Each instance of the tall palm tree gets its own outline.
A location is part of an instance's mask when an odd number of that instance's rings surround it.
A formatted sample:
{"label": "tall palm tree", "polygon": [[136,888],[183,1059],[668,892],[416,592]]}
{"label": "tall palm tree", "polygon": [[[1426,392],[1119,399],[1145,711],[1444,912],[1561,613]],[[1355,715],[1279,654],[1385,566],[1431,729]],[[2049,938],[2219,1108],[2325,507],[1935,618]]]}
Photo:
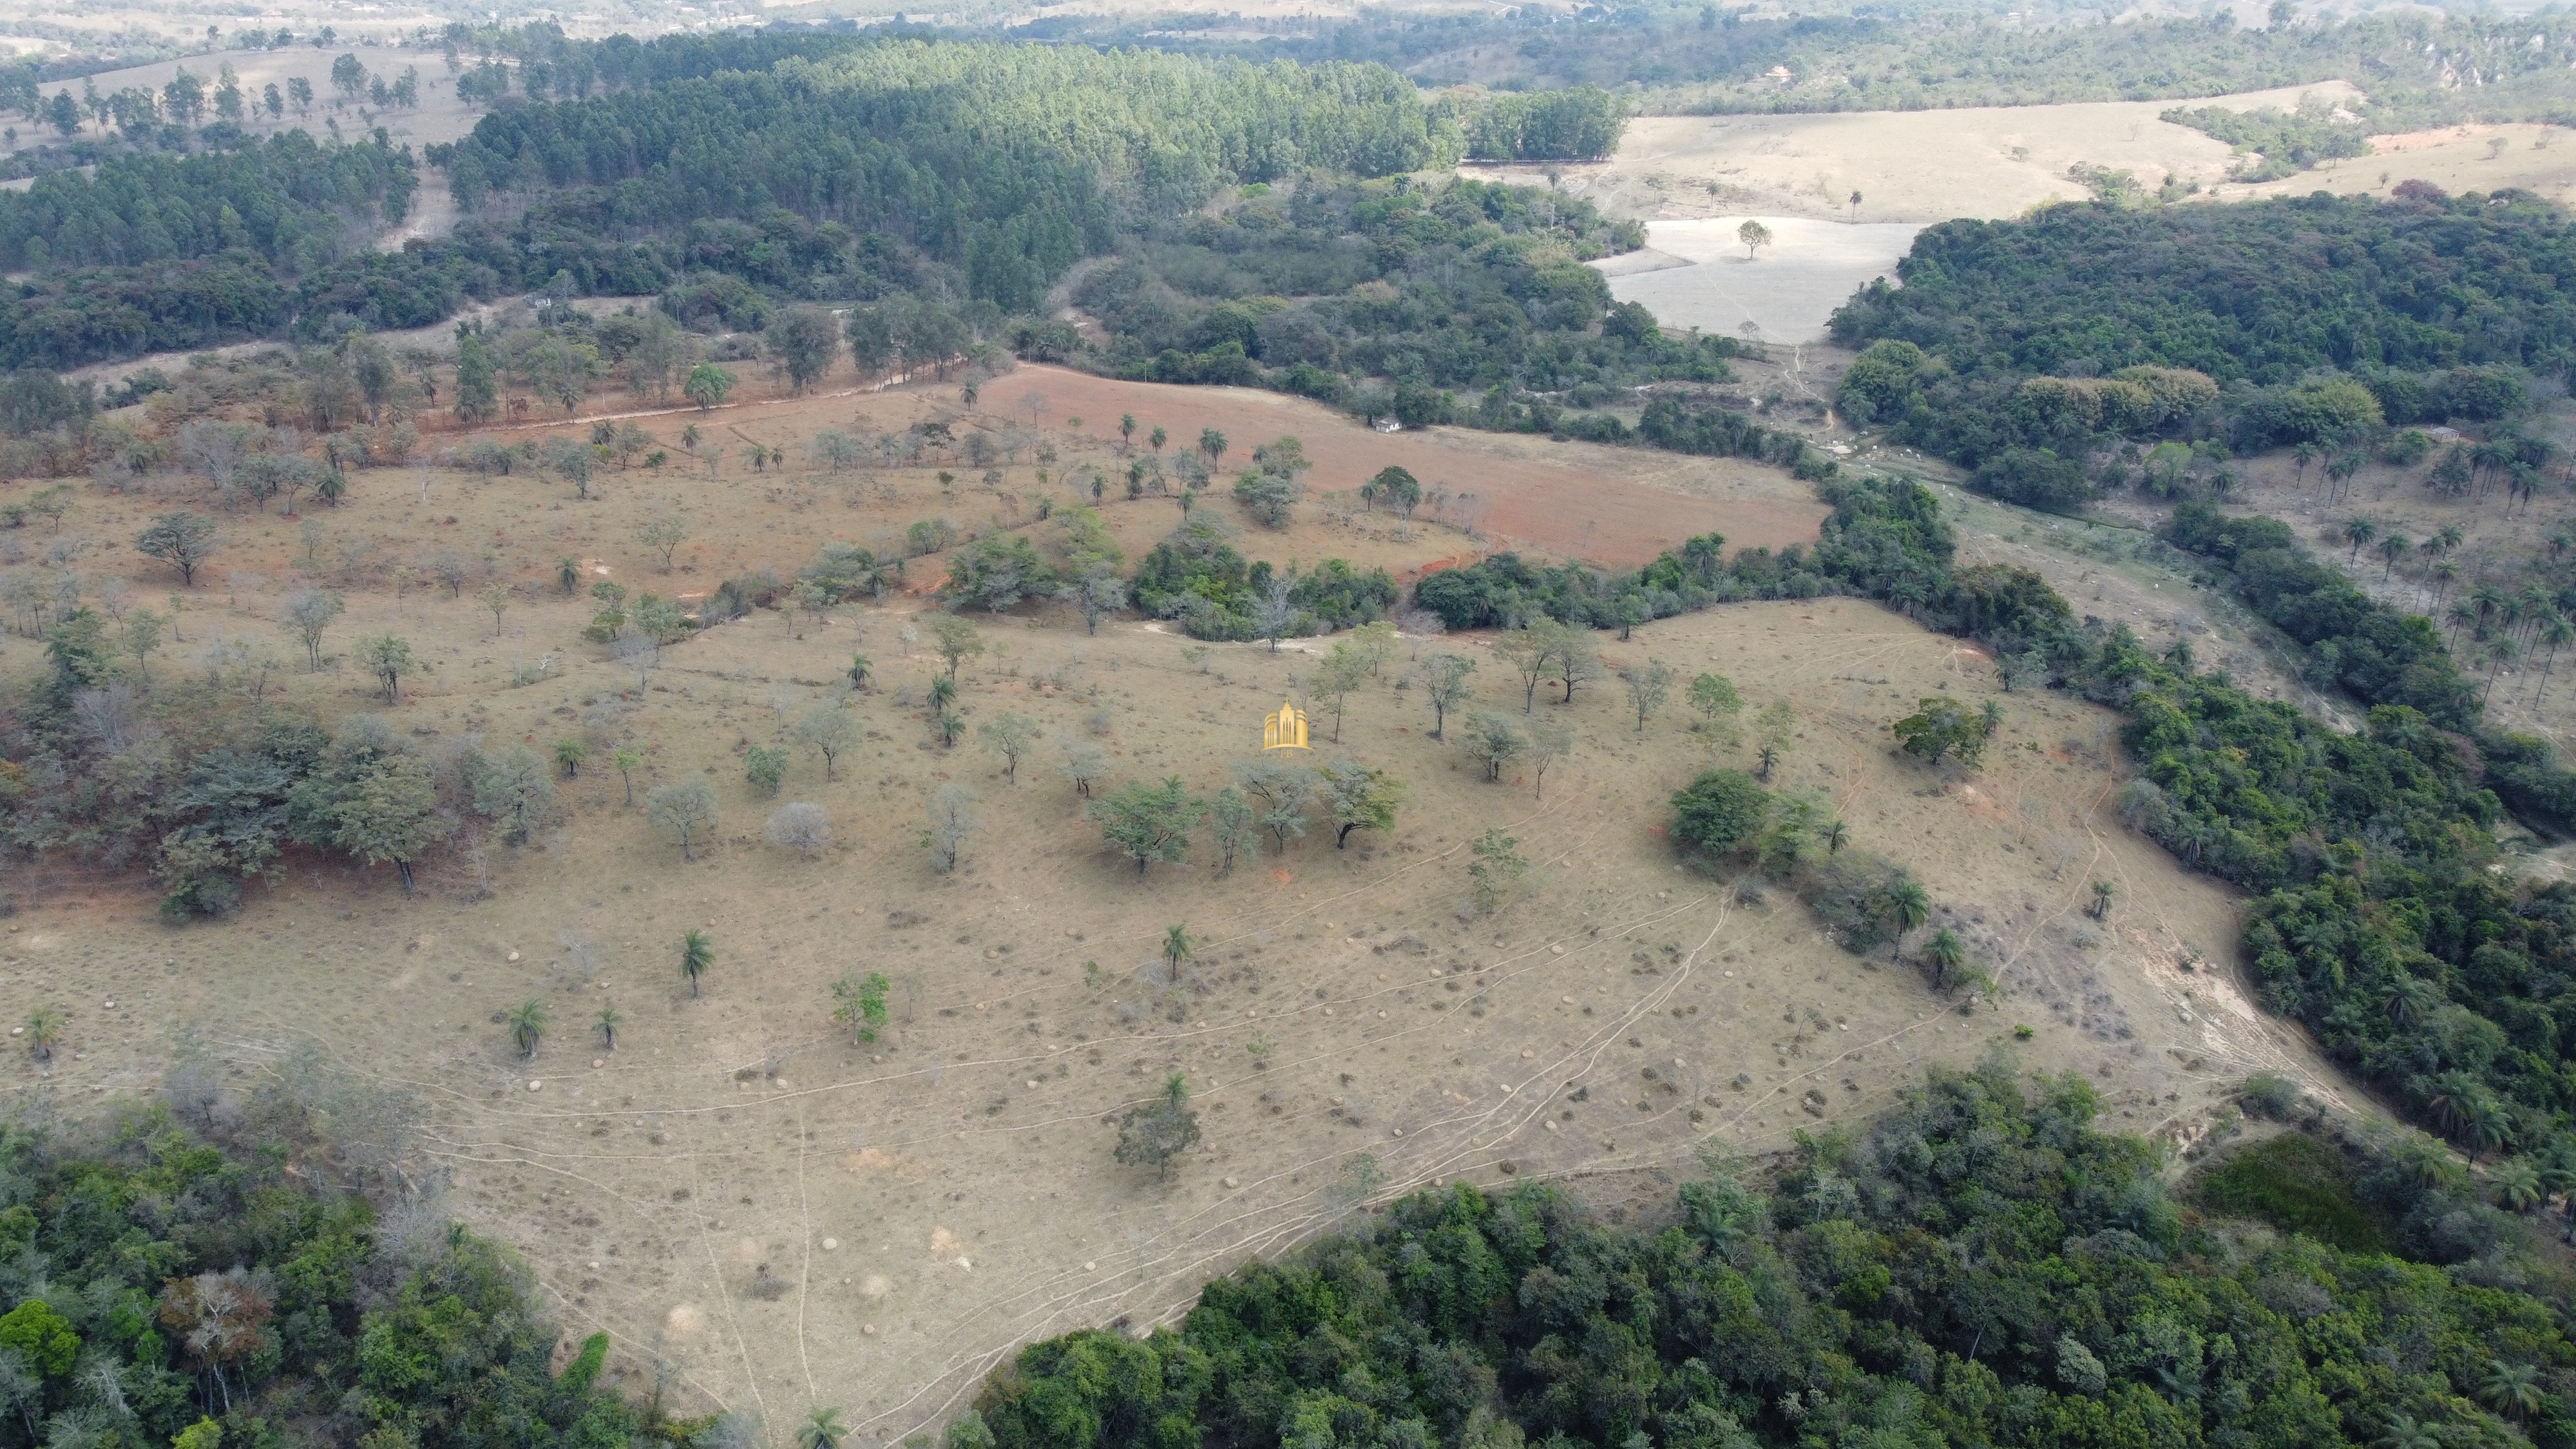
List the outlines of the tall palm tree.
{"label": "tall palm tree", "polygon": [[2111,882],[2099,880],[2092,882],[2092,902],[2087,911],[2096,920],[2106,920],[2115,896],[2115,888]]}
{"label": "tall palm tree", "polygon": [[2383,993],[2384,1004],[2392,1023],[2400,1027],[2410,1026],[2424,1018],[2438,1002],[2434,990],[2420,978],[2408,975],[2387,987]]}
{"label": "tall palm tree", "polygon": [[2378,525],[2368,518],[2356,517],[2347,521],[2342,531],[2351,546],[2351,552],[2347,562],[2356,562],[2360,548],[2378,536]]}
{"label": "tall palm tree", "polygon": [[1822,832],[1820,838],[1827,848],[1829,856],[1836,855],[1847,841],[1848,833],[1845,823],[1838,819],[1827,823]]}
{"label": "tall palm tree", "polygon": [[1908,877],[1900,882],[1889,894],[1886,901],[1888,915],[1895,928],[1891,959],[1900,959],[1903,937],[1907,932],[1920,926],[1928,919],[1930,908],[1929,896],[1918,881]]}
{"label": "tall palm tree", "polygon": [[2482,1094],[2470,1103],[2467,1130],[2473,1163],[2489,1152],[2511,1146],[2515,1140],[2513,1121],[2510,1111],[2503,1103],[2492,1096]]}
{"label": "tall palm tree", "polygon": [[2479,633],[2483,635],[2490,618],[2501,610],[2507,602],[2507,595],[2500,585],[2489,581],[2480,583],[2471,593],[2468,600],[2474,609]]}
{"label": "tall palm tree", "polygon": [[833,1407],[817,1407],[810,1413],[807,1421],[798,1434],[799,1449],[836,1449],[849,1430],[840,1417],[840,1411]]}
{"label": "tall palm tree", "polygon": [[703,930],[693,928],[684,933],[681,945],[680,969],[691,986],[693,998],[700,995],[700,978],[716,959],[711,940]]}
{"label": "tall palm tree", "polygon": [[2497,1204],[2515,1213],[2527,1213],[2545,1201],[2547,1194],[2539,1173],[2526,1159],[2517,1158],[2498,1167],[2491,1176],[2491,1185]]}
{"label": "tall palm tree", "polygon": [[2511,1365],[2498,1361],[2491,1365],[2480,1387],[2479,1397],[2506,1418],[2520,1420],[2540,1410],[2547,1398],[2535,1366]]}
{"label": "tall palm tree", "polygon": [[2430,603],[2436,607],[2447,594],[2447,588],[2459,577],[2459,568],[2456,562],[2445,557],[2435,562],[2428,571],[2430,581]]}
{"label": "tall palm tree", "polygon": [[2471,603],[2464,601],[2453,605],[2445,614],[2445,621],[2450,627],[2450,642],[2452,647],[2456,647],[2460,632],[2475,625],[2480,617]]}
{"label": "tall palm tree", "polygon": [[2445,1073],[2433,1082],[2434,1093],[2426,1100],[2426,1114],[2444,1136],[2455,1140],[2465,1136],[2482,1090],[2474,1080],[2455,1071]]}
{"label": "tall palm tree", "polygon": [[2515,598],[2520,606],[2517,617],[2522,629],[2522,637],[2519,641],[2527,650],[2532,635],[2557,608],[2551,591],[2534,582],[2526,584]]}
{"label": "tall palm tree", "polygon": [[2550,672],[2554,665],[2555,656],[2561,647],[2576,640],[2576,625],[2563,614],[2554,611],[2538,630],[2538,641],[2548,647],[2532,701],[2535,707],[2543,700]]}
{"label": "tall palm tree", "polygon": [[1926,956],[1933,966],[1935,990],[1946,989],[1952,975],[1965,964],[1967,952],[1964,942],[1947,926],[1937,930],[1926,946]]}
{"label": "tall palm tree", "polygon": [[513,1010],[508,1019],[509,1036],[524,1059],[532,1059],[536,1053],[549,1020],[549,1009],[541,999],[531,997]]}
{"label": "tall palm tree", "polygon": [[1162,948],[1171,972],[1176,979],[1180,960],[1192,957],[1194,944],[1185,924],[1176,923],[1168,927]]}
{"label": "tall palm tree", "polygon": [[2500,637],[2487,642],[2486,656],[2489,672],[2489,680],[2486,689],[2482,694],[2482,705],[2490,698],[2502,668],[2519,653],[2510,638]]}
{"label": "tall palm tree", "polygon": [[2414,546],[2411,540],[2402,532],[2391,532],[2380,540],[2376,550],[2384,556],[2383,582],[2388,581],[2393,575],[2394,563]]}
{"label": "tall palm tree", "polygon": [[2443,1449],[2443,1442],[2438,1432],[2431,1426],[2423,1424],[2405,1413],[2391,1412],[2376,1443],[2379,1449]]}
{"label": "tall palm tree", "polygon": [[2303,487],[2305,473],[2318,455],[2318,449],[2312,441],[2303,440],[2292,450],[2297,468],[2297,481]]}

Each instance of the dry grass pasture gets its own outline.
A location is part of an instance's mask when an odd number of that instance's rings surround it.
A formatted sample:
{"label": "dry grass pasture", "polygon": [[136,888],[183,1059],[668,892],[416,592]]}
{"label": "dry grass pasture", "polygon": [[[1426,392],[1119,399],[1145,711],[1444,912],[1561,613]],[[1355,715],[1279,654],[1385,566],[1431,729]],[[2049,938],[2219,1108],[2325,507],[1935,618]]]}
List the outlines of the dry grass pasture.
{"label": "dry grass pasture", "polygon": [[[274,622],[281,590],[309,578],[349,592],[324,672],[277,671],[287,698],[330,716],[381,708],[345,655],[361,633],[402,632],[431,665],[385,715],[425,749],[586,736],[643,750],[636,790],[705,772],[722,798],[722,831],[693,864],[649,825],[600,749],[561,789],[564,818],[525,847],[454,845],[406,898],[390,874],[305,855],[229,919],[177,929],[156,923],[149,885],[55,865],[9,882],[23,909],[0,935],[0,997],[68,1012],[67,1049],[49,1071],[14,1060],[0,1076],[7,1111],[63,1110],[151,1088],[186,1034],[247,1079],[304,1050],[412,1096],[456,1213],[522,1247],[567,1328],[614,1333],[620,1374],[671,1373],[690,1402],[790,1424],[830,1404],[882,1444],[934,1420],[1019,1342],[1079,1325],[1170,1316],[1212,1272],[1324,1229],[1361,1202],[1423,1183],[1670,1173],[1706,1145],[1759,1155],[1804,1127],[1881,1107],[1930,1062],[1967,1063],[2027,1024],[2026,1060],[2095,1076],[2117,1125],[2187,1138],[2250,1070],[2291,1069],[2333,1096],[2308,1054],[2233,985],[2234,903],[2115,822],[2113,716],[2063,697],[2008,696],[2004,733],[1981,772],[1935,771],[1890,754],[1886,723],[1927,693],[1992,694],[1989,661],[1880,607],[1844,599],[1734,606],[1602,638],[1607,660],[1729,674],[1755,706],[1786,698],[1801,721],[1774,783],[1826,793],[1857,845],[1911,866],[2002,988],[1964,1013],[1905,965],[1840,950],[1790,896],[1682,869],[1661,829],[1669,793],[1710,762],[1746,764],[1748,751],[1691,731],[1678,700],[1640,728],[1613,680],[1534,707],[1573,725],[1578,743],[1541,785],[1522,767],[1491,785],[1397,677],[1413,652],[1454,648],[1477,661],[1478,708],[1519,713],[1521,688],[1481,637],[1415,639],[1317,740],[1407,783],[1397,828],[1338,850],[1322,828],[1220,872],[1207,849],[1143,875],[1107,853],[1054,764],[1066,739],[1111,750],[1116,781],[1177,776],[1205,793],[1258,747],[1260,715],[1306,690],[1307,649],[1222,644],[1196,662],[1161,624],[1119,620],[1092,636],[1059,611],[977,619],[990,648],[961,671],[970,727],[1018,710],[1049,736],[1012,781],[974,739],[940,749],[914,700],[940,665],[907,637],[936,605],[902,594],[800,623],[765,613],[673,645],[647,677],[577,640],[590,608],[551,589],[559,553],[640,588],[692,593],[757,562],[792,569],[826,540],[893,530],[945,502],[928,468],[829,476],[802,461],[813,428],[952,411],[946,392],[751,403],[697,420],[715,434],[788,446],[784,471],[608,471],[587,503],[558,481],[415,468],[364,473],[344,506],[295,520],[242,514],[153,672],[161,691],[196,690],[194,654],[227,637],[296,651]],[[1704,526],[1755,537],[1738,513],[1788,496],[1660,478],[1697,462],[1582,450],[1520,464],[1569,519],[1592,517],[1615,484],[1668,503],[1667,541]],[[986,392],[1047,391],[1062,468],[1099,456],[1113,407],[1187,431],[1280,405],[1263,397],[1127,389],[1026,368]],[[875,659],[874,687],[850,697],[868,741],[833,772],[800,750],[777,800],[754,798],[741,754],[832,694],[855,652]],[[1260,555],[1430,561],[1483,546],[1443,526],[1327,521],[1314,501],[1296,531],[1242,535]],[[170,496],[89,491],[64,526],[94,594],[114,581],[156,604],[174,582],[121,545]],[[1207,1137],[1165,1184],[1114,1163],[1106,1117],[1186,1073]],[[1510,440],[1331,435],[1291,414],[1324,472],[1357,474],[1363,448],[1448,449],[1462,479],[1500,476]],[[443,548],[520,585],[502,618],[438,587],[392,591],[380,563]],[[1468,843],[1489,828],[1516,836],[1535,871],[1497,913],[1466,912]],[[919,842],[926,794],[953,781],[979,797],[959,871],[934,873]],[[893,981],[891,1029],[864,1047],[831,1021],[831,981],[872,970]],[[825,807],[838,843],[812,861],[761,844],[763,816],[791,799]],[[634,531],[675,508],[698,530],[667,577]],[[534,1061],[518,1060],[496,1015],[534,996],[553,1019]],[[1107,509],[1131,554],[1178,513],[1152,499]],[[675,969],[686,929],[709,931],[718,960],[695,998]],[[1198,942],[1175,976],[1157,950],[1173,922]],[[2080,914],[2096,878],[2119,890],[2107,924]],[[9,637],[0,672],[30,674],[39,646]],[[625,1017],[614,1052],[591,1029],[606,1006]]]}
{"label": "dry grass pasture", "polygon": [[[1608,162],[1555,168],[1561,186],[1618,214],[1653,219],[1686,219],[1754,213],[1843,221],[1928,223],[1964,217],[2003,219],[2050,201],[2083,199],[2088,193],[2066,173],[2079,162],[2132,171],[2151,189],[2171,174],[2207,185],[2226,176],[2230,148],[2206,134],[2158,119],[2173,102],[2104,102],[2043,106],[1896,112],[1635,118]],[[2355,94],[2341,82],[2228,96],[2192,103],[2242,109],[2296,107],[2304,94],[2330,100]],[[1541,167],[1487,168],[1528,184],[1549,184]],[[1864,197],[1857,210],[1848,201],[1854,190]]]}

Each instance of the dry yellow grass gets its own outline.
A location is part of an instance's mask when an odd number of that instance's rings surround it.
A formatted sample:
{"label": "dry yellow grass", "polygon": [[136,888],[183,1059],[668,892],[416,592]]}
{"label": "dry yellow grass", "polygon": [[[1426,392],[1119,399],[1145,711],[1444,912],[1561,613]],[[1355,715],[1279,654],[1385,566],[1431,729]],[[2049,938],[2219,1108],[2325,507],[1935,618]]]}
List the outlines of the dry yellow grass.
{"label": "dry yellow grass", "polygon": [[[66,1008],[69,1047],[50,1072],[7,1068],[12,1107],[151,1090],[181,1027],[247,1078],[303,1047],[420,1100],[429,1159],[453,1174],[453,1209],[523,1248],[568,1328],[612,1331],[624,1375],[667,1366],[687,1403],[791,1421],[826,1403],[885,1440],[932,1421],[1005,1352],[1040,1333],[1176,1312],[1210,1273],[1328,1227],[1360,1196],[1461,1177],[1482,1182],[1677,1170],[1703,1145],[1761,1154],[1801,1127],[1881,1107],[1930,1062],[1966,1063],[2029,1023],[2031,1063],[2094,1074],[2120,1126],[2187,1136],[2248,1070],[2313,1067],[2231,984],[2232,904],[2111,819],[2113,717],[2062,697],[2018,697],[1982,774],[1937,773],[1890,754],[1886,723],[1926,693],[1990,694],[1985,660],[1880,608],[1846,599],[1740,606],[1653,624],[1606,656],[1730,674],[1755,704],[1787,698],[1802,721],[1776,782],[1829,794],[1853,841],[1913,867],[2004,990],[1965,1016],[1908,968],[1844,953],[1793,900],[1682,870],[1660,828],[1667,795],[1703,766],[1748,758],[1691,733],[1677,703],[1638,729],[1614,682],[1536,706],[1578,736],[1541,797],[1525,769],[1491,785],[1389,674],[1353,698],[1335,749],[1392,771],[1411,791],[1395,831],[1335,850],[1324,830],[1220,874],[1206,850],[1143,876],[1105,851],[1045,745],[1011,784],[974,742],[940,750],[912,698],[937,665],[903,635],[925,623],[920,599],[844,608],[798,632],[765,614],[675,645],[648,684],[575,639],[588,608],[532,589],[501,620],[441,592],[362,586],[329,643],[392,628],[433,663],[389,719],[414,737],[535,744],[584,733],[644,750],[637,788],[707,773],[720,792],[724,828],[695,866],[649,827],[600,753],[562,789],[567,818],[525,849],[450,850],[407,899],[388,873],[304,855],[232,919],[175,931],[152,921],[150,889],[55,866],[12,883],[28,907],[0,938],[0,996]],[[931,501],[929,479],[743,475],[609,474],[589,504],[555,481],[371,472],[313,546],[325,582],[341,535],[493,553],[520,578],[571,552],[644,588],[695,589],[753,562],[792,567],[824,540],[894,526]],[[1224,644],[1197,667],[1159,625],[985,618],[990,651],[963,671],[970,726],[1010,710],[1111,751],[1115,777],[1218,785],[1312,656]],[[184,653],[219,637],[274,639],[278,590],[300,575],[301,522],[235,516],[218,580],[183,615]],[[740,755],[825,696],[856,651],[875,658],[878,684],[852,700],[869,740],[830,780],[800,752],[777,802],[752,796]],[[1194,1084],[1208,1141],[1164,1186],[1112,1164],[1109,1116],[1178,1071]],[[169,583],[114,545],[166,498],[88,494],[65,530],[100,542],[81,562],[159,597]],[[1517,836],[1536,873],[1499,915],[1468,916],[1467,843],[1488,828]],[[983,816],[956,875],[935,874],[917,840],[928,791],[965,783]],[[833,979],[874,970],[895,983],[887,1038],[859,1048],[830,1019]],[[787,799],[825,806],[840,843],[813,862],[759,844],[763,814]],[[1463,543],[1423,528],[1412,538],[1246,532],[1255,551],[1370,545],[1394,561]],[[632,532],[664,509],[688,511],[704,536],[665,579]],[[373,706],[347,666],[285,680],[292,701],[332,716]],[[550,1002],[555,1026],[533,1064],[517,1061],[493,1015],[532,995]],[[1478,659],[1479,708],[1518,712],[1521,692],[1480,638],[1415,641]],[[696,1000],[674,969],[682,931],[709,930],[719,958]],[[762,440],[814,401],[717,417]],[[1156,951],[1174,921],[1201,943],[1176,984]],[[2107,926],[2079,915],[2095,878],[2120,890]],[[611,1053],[587,1029],[609,1003],[628,1019]],[[9,638],[0,672],[35,669],[37,645]],[[544,682],[511,688],[512,665],[556,657]]]}

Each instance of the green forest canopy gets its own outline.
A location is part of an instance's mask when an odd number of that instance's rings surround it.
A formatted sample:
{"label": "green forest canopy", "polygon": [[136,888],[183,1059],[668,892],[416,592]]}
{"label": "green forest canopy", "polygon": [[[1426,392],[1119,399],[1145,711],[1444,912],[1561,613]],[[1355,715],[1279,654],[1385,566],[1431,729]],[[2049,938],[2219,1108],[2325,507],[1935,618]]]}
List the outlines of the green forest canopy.
{"label": "green forest canopy", "polygon": [[[948,1442],[955,1449],[1092,1449],[1343,1444],[1755,1449],[1759,1446],[2278,1446],[2295,1449],[2386,1443],[2424,1423],[2449,1444],[2565,1443],[2576,1428],[2559,1385],[2576,1357],[2553,1308],[2488,1276],[2185,1216],[2160,1182],[2161,1153],[2144,1140],[2095,1131],[2093,1094],[2080,1079],[2021,1079],[2006,1059],[1965,1074],[1942,1072],[1866,1128],[1809,1139],[1767,1196],[1722,1173],[1683,1185],[1663,1227],[1606,1225],[1557,1189],[1527,1185],[1494,1197],[1462,1184],[1404,1199],[1279,1263],[1256,1263],[1208,1285],[1188,1317],[1143,1339],[1093,1330],[1033,1345],[996,1374]],[[2510,1237],[2495,1212],[2445,1186],[2390,1182],[2385,1189]]]}
{"label": "green forest canopy", "polygon": [[[1898,437],[1974,466],[2009,447],[2046,447],[2073,459],[2107,431],[2100,419],[2061,405],[2124,369],[2142,366],[2197,371],[2221,385],[2220,413],[2251,428],[2231,440],[2255,448],[2383,418],[2385,404],[2360,398],[2370,416],[2336,414],[2336,395],[2315,390],[2337,370],[2374,387],[2376,375],[2502,366],[2564,376],[2576,354],[2576,226],[2554,207],[2521,193],[2451,198],[2413,184],[2392,200],[2314,196],[2239,204],[2126,209],[2099,204],[2051,207],[2023,221],[1952,221],[1923,231],[1898,269],[1903,286],[1870,285],[1832,316],[1832,336],[1847,346],[1902,342],[1934,365],[1885,365],[1908,354],[1882,351],[1845,392]],[[2191,409],[2142,411],[2130,432],[2185,430],[2211,422]],[[2078,387],[2031,388],[2032,378],[2071,378]]]}
{"label": "green forest canopy", "polygon": [[[509,1250],[463,1231],[390,1234],[365,1195],[327,1184],[382,1176],[350,1173],[352,1155],[313,1134],[326,1099],[273,1088],[186,1125],[165,1107],[115,1109],[105,1120],[52,1132],[0,1124],[0,1421],[0,1449],[81,1442],[102,1449],[160,1449],[209,1419],[226,1445],[276,1449],[328,1422],[344,1441],[443,1449],[499,1444],[554,1449],[685,1444],[704,1424],[663,1418],[657,1405],[633,1404],[598,1382],[609,1340],[599,1334],[558,1375],[551,1367],[558,1332],[535,1303],[531,1275]],[[388,1122],[399,1107],[332,1089],[340,1128]],[[299,1060],[280,1079],[308,1086],[319,1079]],[[190,1090],[196,1108],[214,1108],[217,1095]]]}
{"label": "green forest canopy", "polygon": [[1952,3],[1911,9],[1873,5],[1865,13],[1756,16],[1710,4],[1630,5],[1575,16],[1528,7],[1494,16],[1370,13],[1351,21],[1271,22],[1274,33],[1247,39],[1241,19],[1195,27],[1159,15],[1150,20],[1065,16],[1041,18],[1020,33],[1068,42],[1138,44],[1260,57],[1379,62],[1436,85],[1478,84],[1521,93],[1597,85],[1648,114],[1802,113],[2197,98],[2345,80],[2368,92],[2372,129],[2412,129],[2457,120],[2555,119],[2576,99],[2576,17],[2557,5],[2526,15],[2386,13],[2339,21],[2310,16],[2262,29],[2238,29],[2231,18],[2127,15],[2105,24],[2098,13],[2024,5],[2010,18]]}

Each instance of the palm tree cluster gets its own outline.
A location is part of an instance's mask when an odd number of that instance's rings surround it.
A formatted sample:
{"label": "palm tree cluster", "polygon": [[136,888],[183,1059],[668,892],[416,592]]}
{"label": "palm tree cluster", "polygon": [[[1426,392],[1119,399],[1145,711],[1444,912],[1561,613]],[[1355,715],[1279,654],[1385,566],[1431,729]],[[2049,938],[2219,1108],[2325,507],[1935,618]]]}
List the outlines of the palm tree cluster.
{"label": "palm tree cluster", "polygon": [[2535,577],[2514,590],[2494,581],[2481,582],[2444,614],[2450,647],[2462,653],[2461,634],[2466,631],[2471,665],[2483,664],[2489,677],[2483,700],[2490,697],[2504,667],[2539,650],[2545,650],[2543,669],[2536,675],[2530,704],[2542,702],[2558,650],[2576,640],[2576,625],[2560,605],[2557,594]]}

